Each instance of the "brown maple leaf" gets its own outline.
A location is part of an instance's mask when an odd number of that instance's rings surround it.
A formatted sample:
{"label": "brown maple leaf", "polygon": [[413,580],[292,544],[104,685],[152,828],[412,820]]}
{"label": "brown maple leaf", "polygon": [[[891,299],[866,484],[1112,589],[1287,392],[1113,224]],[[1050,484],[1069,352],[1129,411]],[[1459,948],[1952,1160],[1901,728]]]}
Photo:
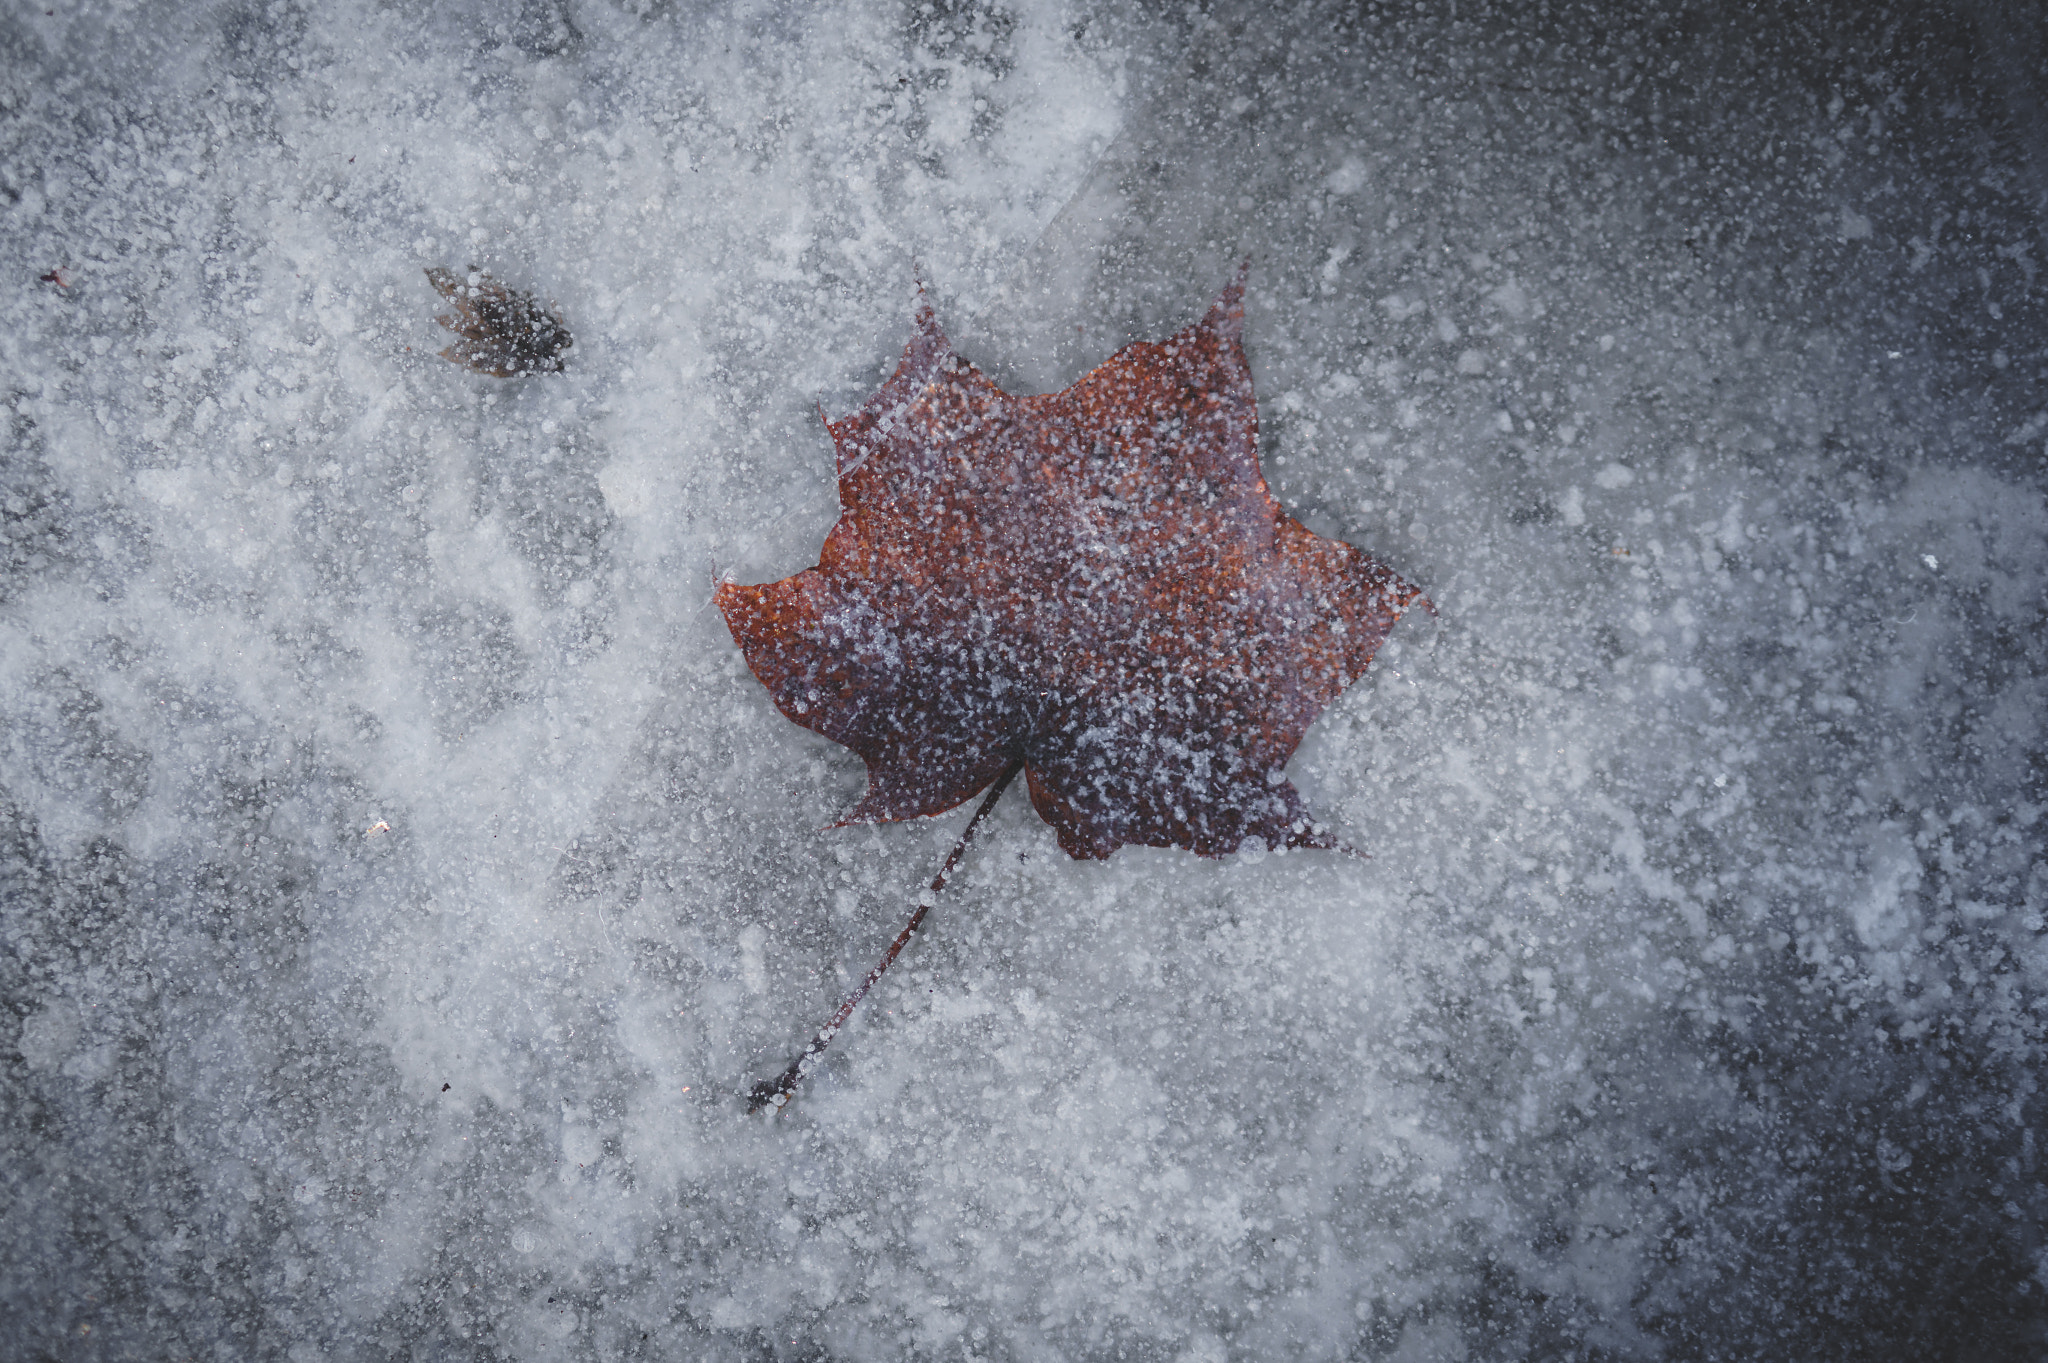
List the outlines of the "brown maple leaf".
{"label": "brown maple leaf", "polygon": [[531,293],[513,289],[475,269],[462,278],[443,268],[429,268],[424,272],[432,285],[455,306],[455,313],[436,316],[436,321],[462,338],[438,354],[473,371],[497,377],[511,377],[560,371],[563,367],[562,354],[574,344],[561,316],[541,305]]}
{"label": "brown maple leaf", "polygon": [[1162,342],[1130,344],[1062,393],[1010,396],[953,352],[927,304],[896,372],[868,403],[828,428],[837,448],[841,514],[815,567],[766,586],[720,585],[716,600],[754,672],[789,718],[854,750],[867,764],[868,790],[842,824],[937,814],[968,799],[1021,760],[1033,803],[1071,857],[1102,858],[1128,842],[1228,855],[1255,838],[1269,846],[1336,847],[1282,771],[1311,722],[1365,669],[1396,620],[1423,600],[1419,591],[1360,549],[1310,533],[1274,501],[1258,468],[1256,403],[1243,351],[1242,269],[1201,321]]}
{"label": "brown maple leaf", "polygon": [[869,787],[842,824],[934,815],[990,788],[910,920],[863,982],[780,1076],[752,1086],[749,1107],[780,1109],[922,922],[978,826],[1021,770],[1035,806],[1071,857],[1103,858],[1125,843],[1182,847],[1215,857],[1248,845],[1339,846],[1308,814],[1282,770],[1316,715],[1364,671],[1397,619],[1424,601],[1418,590],[1358,548],[1312,534],[1278,507],[1258,470],[1255,397],[1241,342],[1243,269],[1204,318],[1164,342],[1132,344],[1060,394],[1008,395],[954,353],[926,305],[898,369],[869,403],[828,428],[837,449],[841,514],[815,567],[771,585],[720,584],[716,599],[749,664],[785,715],[861,755]]}

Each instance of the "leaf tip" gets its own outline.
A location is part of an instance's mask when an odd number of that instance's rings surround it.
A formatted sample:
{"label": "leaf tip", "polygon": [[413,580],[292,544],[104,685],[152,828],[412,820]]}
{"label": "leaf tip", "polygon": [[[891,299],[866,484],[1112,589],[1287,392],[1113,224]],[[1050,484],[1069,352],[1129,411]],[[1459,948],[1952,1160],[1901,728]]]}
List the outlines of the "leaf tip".
{"label": "leaf tip", "polygon": [[1232,277],[1217,297],[1203,320],[1203,326],[1227,340],[1235,340],[1241,337],[1244,319],[1243,296],[1250,263],[1248,257],[1240,262]]}

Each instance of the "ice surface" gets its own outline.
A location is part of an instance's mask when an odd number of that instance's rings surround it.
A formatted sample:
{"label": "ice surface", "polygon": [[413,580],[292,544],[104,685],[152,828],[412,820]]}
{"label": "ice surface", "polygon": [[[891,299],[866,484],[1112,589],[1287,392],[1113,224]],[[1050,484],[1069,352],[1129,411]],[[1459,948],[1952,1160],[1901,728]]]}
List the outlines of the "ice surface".
{"label": "ice surface", "polygon": [[[13,1356],[59,1358],[2024,1358],[2043,1349],[2042,1006],[2048,979],[2048,536],[2042,32],[1996,7],[1527,7],[610,4],[333,4],[13,7],[0,21],[0,528],[0,999],[0,1332]],[[1290,774],[1372,862],[1304,852],[1215,863],[1149,849],[1073,864],[1013,795],[909,949],[784,1116],[744,1119],[734,1093],[781,1067],[892,936],[969,811],[914,826],[819,831],[859,794],[858,763],[776,715],[708,603],[716,575],[770,579],[810,563],[834,510],[825,411],[851,408],[896,361],[919,277],[962,350],[1014,389],[1064,385],[1118,345],[1186,323],[1243,256],[1267,475],[1309,526],[1372,548],[1439,603],[1311,733]],[[557,305],[577,339],[564,374],[500,382],[442,362],[427,267],[478,268]]]}

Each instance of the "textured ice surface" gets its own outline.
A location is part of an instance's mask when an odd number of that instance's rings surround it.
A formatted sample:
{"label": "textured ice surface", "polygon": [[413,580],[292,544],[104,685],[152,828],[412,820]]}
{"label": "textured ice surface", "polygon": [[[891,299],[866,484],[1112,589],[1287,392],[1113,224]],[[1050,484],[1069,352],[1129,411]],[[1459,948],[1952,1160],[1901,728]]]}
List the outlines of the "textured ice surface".
{"label": "textured ice surface", "polygon": [[[2048,406],[2041,27],[1995,6],[1601,7],[1122,7],[334,4],[13,7],[0,21],[0,840],[0,1331],[16,1356],[62,1358],[1399,1358],[2022,1357],[2043,1347],[2041,1096],[2048,813]],[[1249,254],[1248,340],[1274,491],[1314,529],[1367,545],[1439,603],[1312,732],[1291,774],[1370,862],[1308,852],[1216,863],[1148,849],[1077,865],[1013,795],[914,945],[785,1116],[743,1119],[732,1094],[780,1067],[881,949],[963,821],[819,832],[859,794],[858,762],[778,717],[708,604],[716,574],[763,581],[810,563],[833,513],[830,449],[814,410],[847,411],[896,360],[919,275],[963,351],[1015,389],[1063,385],[1118,345],[1189,321]],[[441,362],[426,267],[480,268],[557,305],[577,338],[565,374],[499,382]]]}

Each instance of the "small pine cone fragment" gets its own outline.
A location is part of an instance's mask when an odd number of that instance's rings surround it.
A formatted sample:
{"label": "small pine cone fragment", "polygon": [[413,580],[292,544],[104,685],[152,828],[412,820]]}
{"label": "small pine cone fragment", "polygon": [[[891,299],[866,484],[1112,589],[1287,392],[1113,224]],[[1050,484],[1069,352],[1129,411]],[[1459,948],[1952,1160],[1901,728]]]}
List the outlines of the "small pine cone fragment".
{"label": "small pine cone fragment", "polygon": [[438,316],[436,321],[462,339],[439,352],[442,357],[478,373],[504,378],[562,371],[562,353],[574,343],[560,315],[540,304],[533,295],[510,287],[473,269],[465,278],[439,267],[424,270],[429,282],[454,305],[455,312]]}

